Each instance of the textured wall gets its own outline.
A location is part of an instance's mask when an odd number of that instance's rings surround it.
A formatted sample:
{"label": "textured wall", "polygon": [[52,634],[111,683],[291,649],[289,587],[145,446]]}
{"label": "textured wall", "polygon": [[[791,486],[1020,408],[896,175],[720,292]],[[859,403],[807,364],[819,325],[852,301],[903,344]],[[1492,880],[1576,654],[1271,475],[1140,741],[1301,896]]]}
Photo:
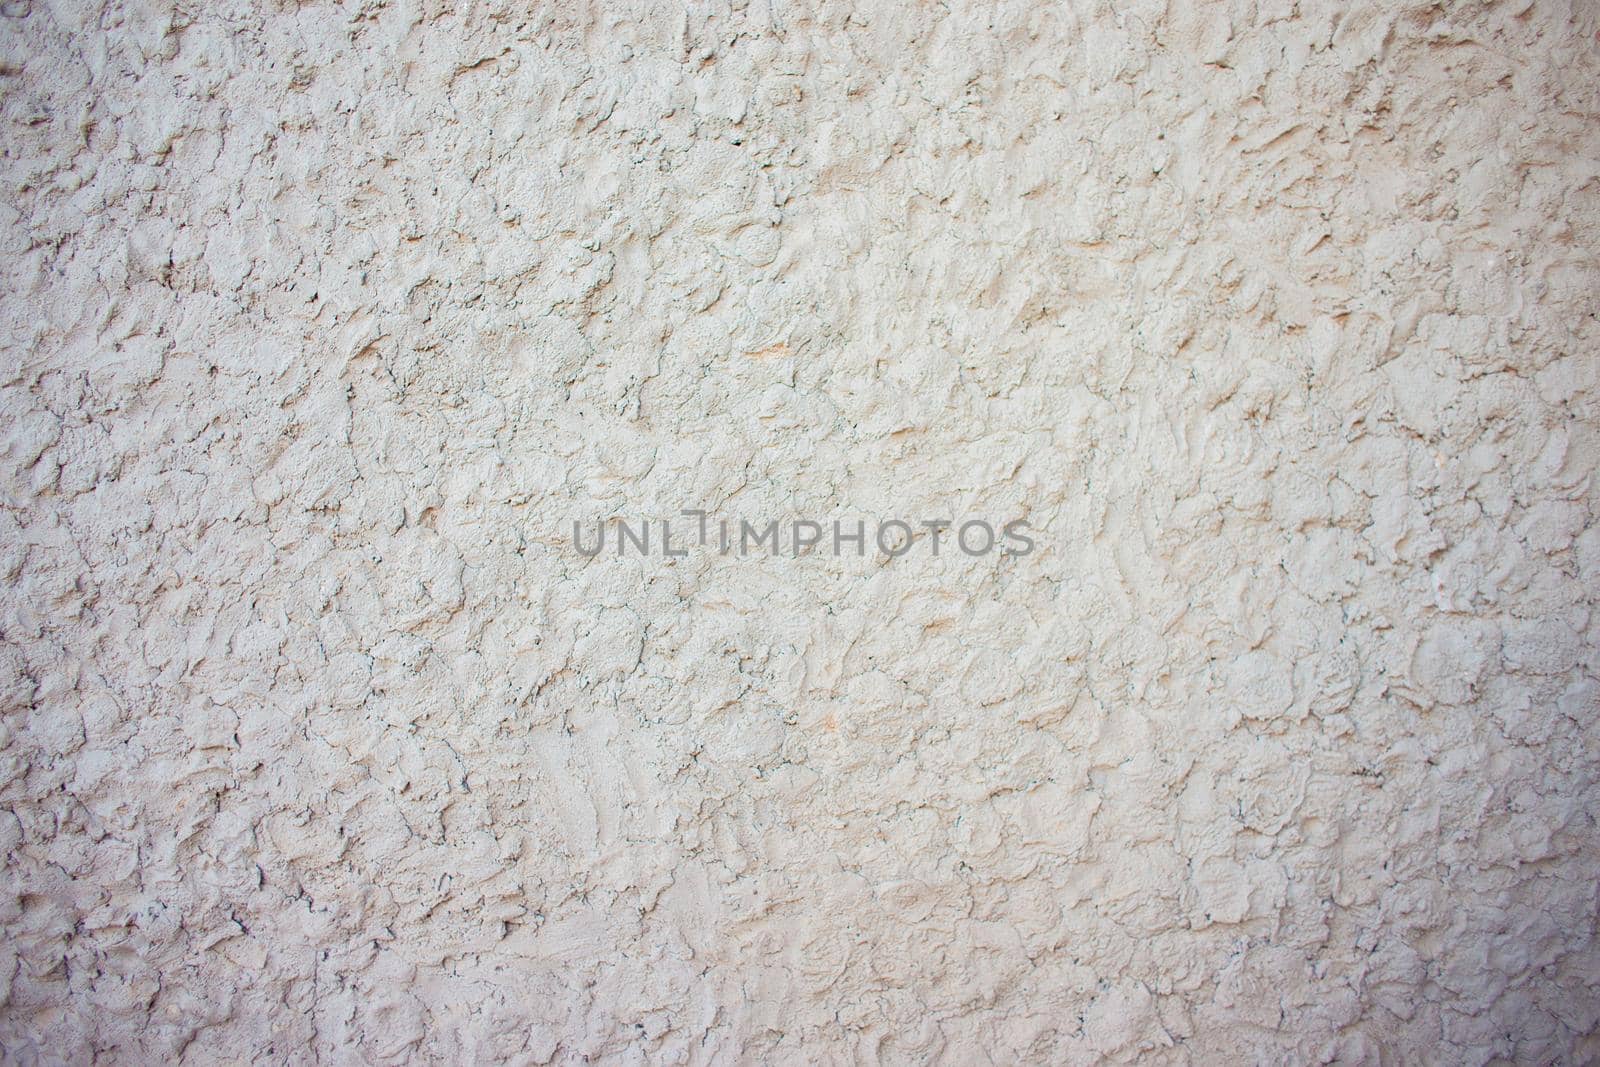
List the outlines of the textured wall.
{"label": "textured wall", "polygon": [[[424,2],[123,4],[6,0],[2,8],[0,616],[0,1043],[15,1062],[293,1062],[1594,1063],[1599,1045],[1600,526],[1595,525],[1600,257],[1600,10],[1587,0],[1490,3],[733,3],[690,10]],[[808,555],[581,556],[571,522],[671,518],[689,506],[728,518],[1027,518],[1040,545],[1031,555]]]}

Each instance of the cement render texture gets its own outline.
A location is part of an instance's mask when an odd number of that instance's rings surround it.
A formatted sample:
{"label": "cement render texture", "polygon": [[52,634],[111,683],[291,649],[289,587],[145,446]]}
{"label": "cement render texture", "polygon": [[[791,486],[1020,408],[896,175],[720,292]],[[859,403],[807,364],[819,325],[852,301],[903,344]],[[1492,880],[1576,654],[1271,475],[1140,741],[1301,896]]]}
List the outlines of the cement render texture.
{"label": "cement render texture", "polygon": [[[1572,1064],[1599,1062],[1600,562],[1600,8],[1587,0],[694,4],[140,3],[4,0],[0,28],[0,1043],[7,1063]],[[684,507],[735,520],[1026,519],[1038,549],[970,557],[919,533],[907,554],[580,554],[571,526],[679,519]]]}

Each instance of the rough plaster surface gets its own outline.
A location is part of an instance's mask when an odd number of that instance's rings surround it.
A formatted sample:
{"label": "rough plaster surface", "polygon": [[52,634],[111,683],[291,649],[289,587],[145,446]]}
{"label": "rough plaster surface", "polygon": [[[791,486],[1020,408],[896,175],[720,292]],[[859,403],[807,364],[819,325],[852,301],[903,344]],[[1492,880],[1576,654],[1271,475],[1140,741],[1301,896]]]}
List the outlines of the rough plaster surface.
{"label": "rough plaster surface", "polygon": [[[689,10],[423,3],[129,5],[9,0],[0,9],[4,155],[0,685],[0,1043],[15,1062],[1531,1063],[1600,1059],[1597,933],[1597,317],[1600,282],[1600,12],[1586,3],[757,4]],[[573,519],[671,517],[687,506],[730,517],[1025,517],[1043,533],[1030,557],[582,558],[570,545]]]}

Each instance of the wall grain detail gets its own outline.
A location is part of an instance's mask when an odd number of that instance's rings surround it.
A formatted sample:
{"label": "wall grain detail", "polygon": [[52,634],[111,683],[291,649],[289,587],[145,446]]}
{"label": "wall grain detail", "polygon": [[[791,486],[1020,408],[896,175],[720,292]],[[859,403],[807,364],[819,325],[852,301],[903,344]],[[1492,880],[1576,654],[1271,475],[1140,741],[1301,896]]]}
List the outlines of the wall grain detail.
{"label": "wall grain detail", "polygon": [[[9,0],[0,7],[0,1047],[10,1063],[1104,1063],[1576,1064],[1600,1061],[1600,524],[1600,10],[1590,3],[1251,0],[983,3],[443,4],[430,0],[189,4]],[[583,555],[571,531],[685,520],[685,509],[755,525],[866,520],[865,551]],[[954,551],[961,522],[1026,520],[1034,550]],[[935,554],[924,519],[952,523]]]}

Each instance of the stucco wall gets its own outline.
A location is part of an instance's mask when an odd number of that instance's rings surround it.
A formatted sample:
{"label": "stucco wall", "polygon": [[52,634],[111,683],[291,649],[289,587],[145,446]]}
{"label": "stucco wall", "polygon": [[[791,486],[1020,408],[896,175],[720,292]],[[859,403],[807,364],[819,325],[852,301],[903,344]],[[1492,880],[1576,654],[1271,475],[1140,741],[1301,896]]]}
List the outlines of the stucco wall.
{"label": "stucco wall", "polygon": [[[738,3],[681,10],[617,4],[109,4],[8,0],[1,7],[0,636],[0,1044],[13,1062],[638,1063],[1576,1063],[1600,1060],[1597,907],[1600,529],[1595,522],[1600,265],[1600,10],[1592,3]],[[579,553],[571,527],[680,520],[682,508],[732,520],[1026,520],[1035,552],[935,553],[923,527],[907,553]]]}

